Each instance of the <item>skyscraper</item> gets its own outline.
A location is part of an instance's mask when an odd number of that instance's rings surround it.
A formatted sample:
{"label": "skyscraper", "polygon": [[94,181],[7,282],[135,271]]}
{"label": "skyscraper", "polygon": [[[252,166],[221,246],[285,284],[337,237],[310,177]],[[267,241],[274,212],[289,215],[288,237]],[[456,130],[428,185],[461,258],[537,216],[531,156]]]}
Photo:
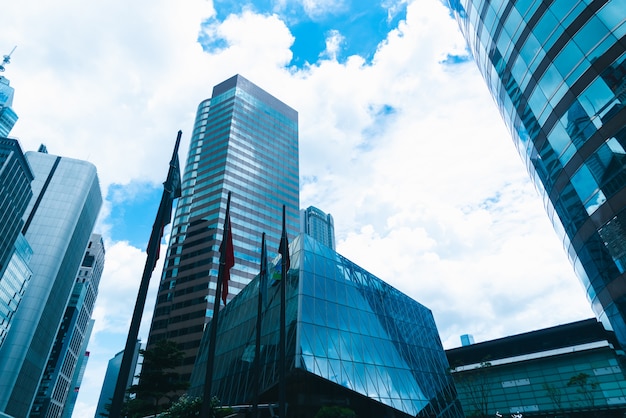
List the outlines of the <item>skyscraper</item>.
{"label": "skyscraper", "polygon": [[313,206],[309,206],[308,208],[300,211],[300,228],[301,232],[305,233],[312,237],[321,243],[335,250],[335,245],[334,222],[332,215],[328,214]]}
{"label": "skyscraper", "polygon": [[626,344],[626,139],[626,28],[624,0],[579,1],[575,0],[532,1],[449,0],[453,10],[478,66],[497,104],[533,182],[543,199],[547,212],[577,274],[585,288],[595,314],[605,326],[615,331],[622,345]]}
{"label": "skyscraper", "polygon": [[[0,76],[0,137],[7,136],[15,124],[18,118],[16,113],[12,110],[12,104],[14,93],[14,89],[9,84],[9,80],[3,76]],[[2,62],[0,65],[0,72],[4,72],[6,66],[10,61],[10,57],[15,48],[8,55],[4,55]]]}
{"label": "skyscraper", "polygon": [[219,257],[218,250],[222,237],[228,191],[232,192],[230,215],[236,262],[230,273],[229,295],[236,295],[257,273],[260,256],[261,234],[266,231],[267,245],[271,257],[277,253],[282,227],[282,205],[286,205],[288,233],[294,237],[299,229],[299,172],[298,149],[298,116],[296,111],[241,76],[237,75],[213,87],[212,97],[200,103],[193,130],[182,185],[182,195],[177,204],[167,253],[148,340],[148,348],[161,339],[174,340],[185,353],[185,364],[178,371],[185,380],[189,379],[205,325],[212,316]]}
{"label": "skyscraper", "polygon": [[76,390],[71,384],[76,368],[83,359],[86,334],[90,331],[90,320],[96,298],[100,279],[104,265],[105,250],[101,235],[97,234],[92,234],[84,254],[80,268],[76,273],[72,293],[59,328],[42,377],[39,386],[35,400],[30,413],[31,418],[37,417],[60,418],[67,403],[68,396]]}
{"label": "skyscraper", "polygon": [[24,223],[22,218],[32,196],[31,182],[34,177],[17,140],[0,137],[0,278],[13,251],[15,241],[20,233]]}
{"label": "skyscraper", "polygon": [[22,218],[32,196],[31,182],[34,176],[17,140],[0,137],[0,347],[2,346],[9,330],[15,313],[19,305],[32,274],[28,264],[32,255],[32,249],[21,232],[24,222]]}
{"label": "skyscraper", "polygon": [[[109,360],[99,398],[94,418],[100,418],[108,415],[108,410],[107,406],[111,404],[120,370],[124,351],[122,350]],[[141,341],[137,341],[133,353],[132,358],[131,371],[125,388],[128,389],[132,384],[137,371],[137,365],[139,357],[139,351],[141,347]]]}
{"label": "skyscraper", "polygon": [[14,416],[27,417],[32,404],[58,329],[61,323],[79,268],[102,202],[101,194],[95,167],[87,162],[36,152],[26,152],[26,158],[34,174],[32,185],[33,195],[25,214],[25,221],[22,231],[33,250],[30,266],[33,274],[5,341],[0,350],[0,410]]}

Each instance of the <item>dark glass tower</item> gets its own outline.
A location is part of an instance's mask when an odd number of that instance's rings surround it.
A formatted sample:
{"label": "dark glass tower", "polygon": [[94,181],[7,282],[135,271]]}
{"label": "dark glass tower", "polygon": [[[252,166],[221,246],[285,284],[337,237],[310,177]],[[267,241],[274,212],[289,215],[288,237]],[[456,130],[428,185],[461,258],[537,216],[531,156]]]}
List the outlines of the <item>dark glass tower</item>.
{"label": "dark glass tower", "polygon": [[[286,283],[286,392],[288,417],[313,417],[322,405],[348,405],[360,417],[420,417],[455,418],[463,415],[446,358],[431,310],[427,308],[343,257],[303,232],[290,244],[291,264]],[[220,314],[217,333],[212,385],[213,393],[226,405],[251,405],[258,387],[261,405],[278,401],[280,322],[280,288],[271,278],[264,292],[266,302],[263,310],[260,337],[259,376],[254,366],[258,296],[261,285],[258,276]],[[194,396],[203,395],[209,338],[206,332],[191,381],[190,393]],[[276,271],[275,264],[269,271]]]}
{"label": "dark glass tower", "polygon": [[595,314],[604,324],[615,331],[622,345],[626,344],[626,110],[624,106],[626,99],[626,2],[622,0],[543,0],[494,1],[482,0],[449,0],[464,35],[532,179],[543,199],[547,212],[576,272],[585,288]]}
{"label": "dark glass tower", "polygon": [[287,228],[290,236],[295,236],[299,228],[299,177],[297,112],[241,76],[237,75],[213,87],[213,96],[199,105],[182,182],[182,196],[178,201],[169,244],[148,340],[148,347],[162,339],[174,340],[186,354],[185,364],[178,371],[184,379],[189,379],[205,325],[212,316],[221,241],[228,191],[232,192],[231,203],[231,220],[236,263],[231,272],[229,295],[236,295],[256,275],[259,263],[261,234],[266,231],[269,253],[277,254],[282,226],[282,206],[286,204]]}

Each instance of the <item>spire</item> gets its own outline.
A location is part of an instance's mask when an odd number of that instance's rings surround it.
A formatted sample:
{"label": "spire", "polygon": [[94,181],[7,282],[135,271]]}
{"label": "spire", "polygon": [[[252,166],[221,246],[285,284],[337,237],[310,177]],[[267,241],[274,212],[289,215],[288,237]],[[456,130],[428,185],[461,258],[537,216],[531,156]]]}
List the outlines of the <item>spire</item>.
{"label": "spire", "polygon": [[0,64],[0,72],[4,72],[5,70],[5,66],[10,63],[10,59],[13,52],[15,51],[16,47],[15,45],[8,55],[4,55],[3,57],[2,64]]}

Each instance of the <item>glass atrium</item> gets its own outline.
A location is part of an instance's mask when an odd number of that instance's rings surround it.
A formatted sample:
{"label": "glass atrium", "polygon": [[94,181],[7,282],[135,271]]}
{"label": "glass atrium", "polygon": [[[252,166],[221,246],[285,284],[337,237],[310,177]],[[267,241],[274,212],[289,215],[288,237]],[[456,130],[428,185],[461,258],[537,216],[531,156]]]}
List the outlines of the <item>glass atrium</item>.
{"label": "glass atrium", "polygon": [[[347,405],[360,416],[431,417],[462,417],[462,412],[433,316],[430,310],[307,235],[301,234],[290,245],[291,261],[286,290],[287,411],[289,417],[311,417],[324,405]],[[256,391],[254,368],[255,335],[259,288],[258,276],[220,312],[213,377],[213,393],[226,405],[250,404]],[[280,297],[279,286],[270,278],[266,293],[261,335],[261,375],[259,389],[261,402],[276,402],[278,398],[278,358]],[[202,395],[209,341],[204,337],[191,380],[191,395]]]}

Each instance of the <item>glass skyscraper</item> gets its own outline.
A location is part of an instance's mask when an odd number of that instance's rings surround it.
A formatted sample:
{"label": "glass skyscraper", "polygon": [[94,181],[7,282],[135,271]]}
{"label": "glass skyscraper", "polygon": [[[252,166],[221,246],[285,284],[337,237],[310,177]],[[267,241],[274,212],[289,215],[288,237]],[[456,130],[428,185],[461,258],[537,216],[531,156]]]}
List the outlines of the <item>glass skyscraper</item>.
{"label": "glass skyscraper", "polygon": [[17,140],[0,137],[0,347],[2,346],[11,325],[12,320],[19,305],[32,274],[28,264],[32,255],[32,249],[22,233],[22,228],[24,224],[23,217],[32,196],[31,182],[33,178],[33,174]]}
{"label": "glass skyscraper", "polygon": [[0,411],[16,417],[28,416],[66,307],[68,303],[81,262],[101,206],[102,199],[96,169],[90,162],[55,156],[40,152],[27,152],[25,156],[34,175],[32,183],[33,196],[26,210],[22,232],[32,249],[31,265],[32,277],[13,319],[10,329],[0,350]]}
{"label": "glass skyscraper", "polygon": [[9,80],[3,76],[0,76],[0,136],[7,136],[15,124],[18,118],[17,114],[12,110],[12,103],[14,94],[14,90],[10,85]]}
{"label": "glass skyscraper", "polygon": [[15,241],[20,233],[24,223],[23,216],[32,196],[31,182],[33,178],[33,174],[17,140],[0,137],[0,278],[12,254]]}
{"label": "glass skyscraper", "polygon": [[282,206],[286,205],[287,228],[290,236],[295,236],[299,229],[299,193],[298,116],[296,111],[241,76],[237,75],[213,87],[212,97],[199,104],[182,181],[182,195],[178,201],[148,340],[148,347],[162,339],[174,340],[185,353],[185,364],[177,370],[185,381],[189,379],[206,322],[212,317],[216,280],[228,192],[232,192],[230,212],[236,263],[232,270],[228,285],[230,298],[235,295],[256,275],[260,257],[260,237],[264,231],[267,235],[268,251],[277,254],[282,226]]}
{"label": "glass skyscraper", "polygon": [[626,345],[626,110],[626,0],[516,0],[450,0],[450,4],[477,64],[481,71],[532,179],[544,202],[547,212],[577,274],[585,288],[595,314],[609,328],[614,330],[622,345]]}
{"label": "glass skyscraper", "polygon": [[[115,388],[120,370],[124,351],[119,351],[114,357],[109,360],[105,374],[94,418],[99,418],[108,416],[108,408],[114,395]],[[130,388],[134,381],[134,376],[139,372],[138,369],[139,351],[141,348],[141,343],[138,339],[134,348],[132,357],[131,370],[125,389]]]}
{"label": "glass skyscraper", "polygon": [[[347,405],[361,417],[462,417],[461,408],[433,316],[430,310],[306,234],[301,234],[290,244],[291,264],[286,283],[286,320],[287,408],[289,417],[311,417],[324,405]],[[212,386],[214,395],[225,405],[251,404],[256,391],[254,366],[257,310],[260,284],[258,277],[220,312],[217,334]],[[274,403],[278,401],[280,287],[270,278],[265,293],[266,304],[263,309],[260,350],[261,375],[259,388],[261,403]],[[204,386],[209,332],[205,334],[191,382],[190,394],[202,396]]]}

